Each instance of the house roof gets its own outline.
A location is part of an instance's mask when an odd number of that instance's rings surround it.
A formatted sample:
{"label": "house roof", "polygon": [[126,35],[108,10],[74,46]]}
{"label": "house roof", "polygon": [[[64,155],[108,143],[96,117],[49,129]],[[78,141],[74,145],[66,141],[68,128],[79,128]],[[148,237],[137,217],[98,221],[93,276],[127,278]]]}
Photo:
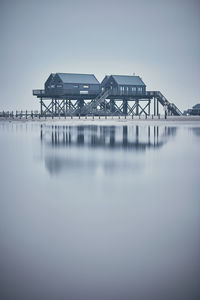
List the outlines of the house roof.
{"label": "house roof", "polygon": [[102,79],[101,85],[104,85],[105,81],[106,83],[108,79],[110,76],[111,75],[106,75],[103,80]]}
{"label": "house roof", "polygon": [[100,84],[99,82],[93,74],[84,74],[66,73],[57,73],[57,74],[61,79],[63,82],[64,83],[70,83],[87,84]]}
{"label": "house roof", "polygon": [[200,104],[197,104],[192,107],[194,109],[200,109]]}
{"label": "house roof", "polygon": [[121,85],[141,85],[145,86],[144,82],[142,80],[139,76],[135,76],[121,75],[112,75],[112,76],[117,83]]}
{"label": "house roof", "polygon": [[49,80],[52,80],[55,76],[56,74],[55,73],[51,73],[47,79],[45,83],[45,84],[49,82]]}

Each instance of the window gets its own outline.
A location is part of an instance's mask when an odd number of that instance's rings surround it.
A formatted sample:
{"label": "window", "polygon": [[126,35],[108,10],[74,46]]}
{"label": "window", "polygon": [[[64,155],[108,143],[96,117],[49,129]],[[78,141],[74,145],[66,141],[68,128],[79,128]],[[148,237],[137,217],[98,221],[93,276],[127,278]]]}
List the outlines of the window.
{"label": "window", "polygon": [[51,88],[55,88],[55,85],[51,85]]}
{"label": "window", "polygon": [[59,84],[55,87],[60,88],[64,87],[60,84]]}
{"label": "window", "polygon": [[80,94],[88,94],[88,91],[87,91],[83,90],[85,91],[80,91]]}
{"label": "window", "polygon": [[75,85],[72,87],[76,88],[79,88],[79,85]]}
{"label": "window", "polygon": [[84,85],[83,88],[88,89],[89,87],[89,85]]}
{"label": "window", "polygon": [[138,92],[142,92],[142,87],[138,87]]}
{"label": "window", "polygon": [[134,92],[136,91],[136,87],[132,87],[131,89],[133,93]]}

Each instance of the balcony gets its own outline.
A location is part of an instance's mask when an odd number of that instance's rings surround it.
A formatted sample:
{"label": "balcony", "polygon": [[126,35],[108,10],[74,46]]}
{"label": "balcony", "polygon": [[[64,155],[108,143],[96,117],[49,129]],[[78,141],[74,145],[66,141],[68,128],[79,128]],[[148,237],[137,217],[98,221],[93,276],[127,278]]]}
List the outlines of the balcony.
{"label": "balcony", "polygon": [[44,95],[45,94],[45,90],[33,90],[33,95],[37,96]]}

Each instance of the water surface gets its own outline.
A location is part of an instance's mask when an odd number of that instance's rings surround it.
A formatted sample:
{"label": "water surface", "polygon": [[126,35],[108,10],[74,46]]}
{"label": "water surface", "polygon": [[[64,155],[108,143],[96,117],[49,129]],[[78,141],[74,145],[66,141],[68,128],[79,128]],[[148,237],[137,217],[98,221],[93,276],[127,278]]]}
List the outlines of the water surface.
{"label": "water surface", "polygon": [[153,123],[95,123],[76,124],[57,122],[41,123],[0,122],[0,145],[1,149],[0,164],[0,225],[0,260],[2,275],[1,287],[2,299],[167,299],[199,299],[200,259],[200,199],[199,194],[200,160],[199,152],[200,142],[200,126],[196,125]]}

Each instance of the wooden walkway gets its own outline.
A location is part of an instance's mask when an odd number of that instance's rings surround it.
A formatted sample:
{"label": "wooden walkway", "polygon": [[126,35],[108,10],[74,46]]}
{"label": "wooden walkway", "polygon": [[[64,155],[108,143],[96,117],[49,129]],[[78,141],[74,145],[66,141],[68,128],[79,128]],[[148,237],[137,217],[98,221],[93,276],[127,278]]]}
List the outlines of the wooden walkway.
{"label": "wooden walkway", "polygon": [[41,114],[37,111],[24,111],[20,110],[22,111],[4,111],[0,112],[0,120],[36,120],[40,119],[44,120],[55,119],[102,119],[164,119],[164,118],[163,114],[162,117],[160,114],[156,116],[152,114],[152,115],[149,116],[145,114],[146,115],[137,115],[139,116],[134,115],[114,116],[116,115],[111,116],[110,114],[108,115],[94,116],[96,115],[90,115],[80,116],[82,115],[75,116],[67,114],[63,115],[62,113],[61,115],[49,114],[45,113]]}

